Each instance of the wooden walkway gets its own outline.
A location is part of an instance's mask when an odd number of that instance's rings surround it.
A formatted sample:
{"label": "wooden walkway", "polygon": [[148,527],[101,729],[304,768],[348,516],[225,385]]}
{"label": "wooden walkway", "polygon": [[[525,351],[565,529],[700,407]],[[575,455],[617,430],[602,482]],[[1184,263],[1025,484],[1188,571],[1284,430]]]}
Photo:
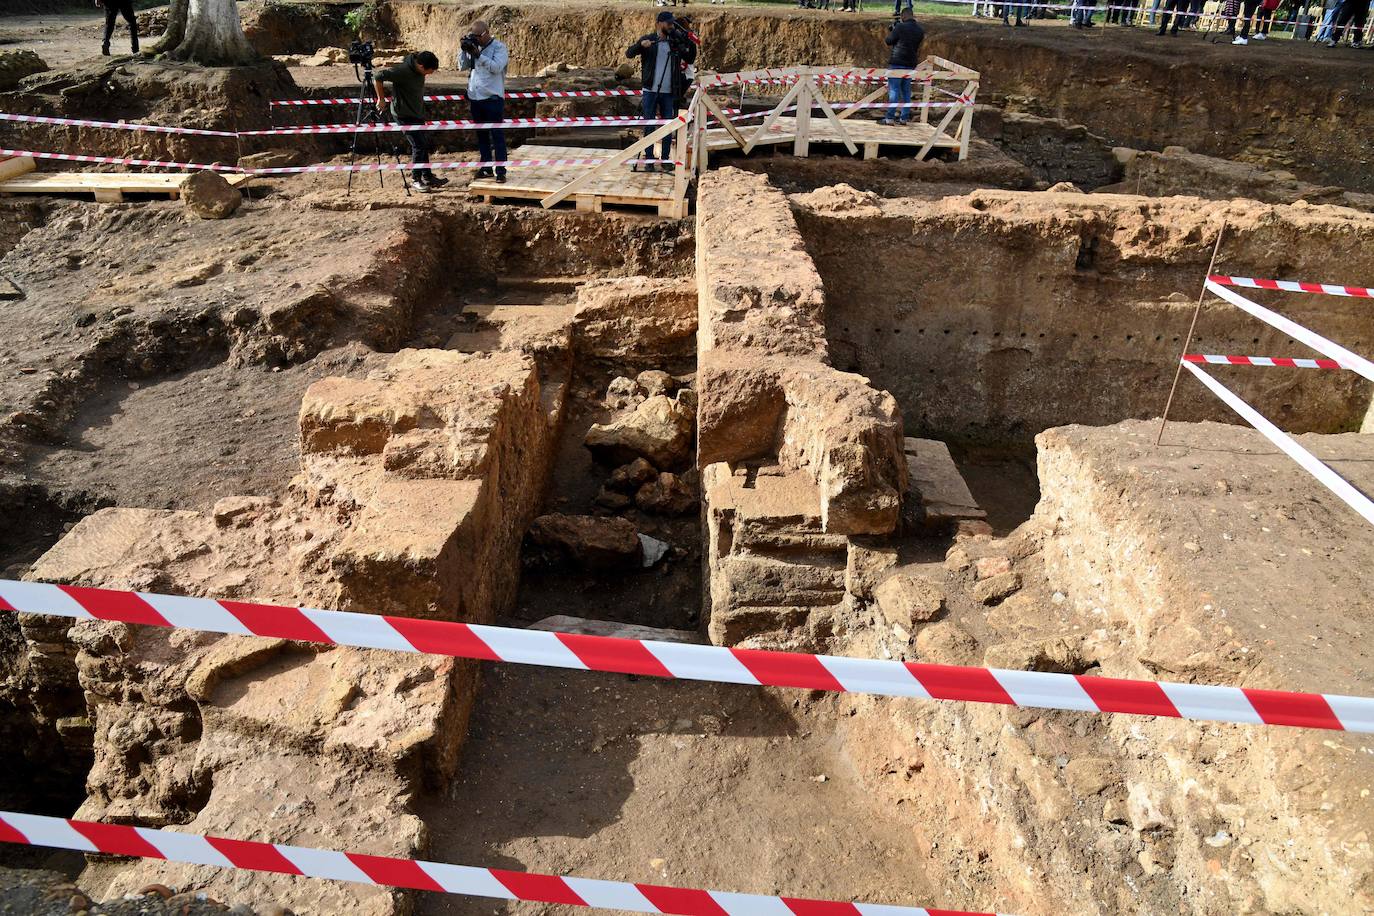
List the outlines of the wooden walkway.
{"label": "wooden walkway", "polygon": [[[602,212],[605,205],[648,207],[667,217],[682,218],[688,214],[688,201],[675,197],[675,180],[672,174],[661,172],[632,171],[628,165],[613,168],[576,190],[569,198],[580,211]],[[474,180],[468,187],[468,193],[487,202],[504,199],[541,200],[587,172],[587,166],[552,167],[533,166],[512,168],[504,184],[488,179]],[[510,160],[535,159],[609,158],[623,151],[617,149],[525,145],[509,152]]]}
{"label": "wooden walkway", "polygon": [[[880,124],[874,120],[851,118],[843,120],[844,129],[850,140],[860,148],[863,160],[875,159],[884,147],[922,148],[934,137],[933,149],[943,148],[960,149],[960,143],[957,137],[936,133],[935,125],[914,120],[905,126]],[[787,143],[793,144],[797,135],[797,119],[793,117],[782,117],[757,141],[756,146]],[[843,140],[828,119],[812,115],[808,130],[810,144],[843,144]],[[710,153],[738,149],[739,145],[727,130],[715,127],[707,132],[707,148]],[[752,124],[745,122],[736,126],[746,138],[752,137],[759,122]]]}
{"label": "wooden walkway", "polygon": [[[73,194],[92,195],[97,202],[122,202],[125,194],[157,195],[175,199],[180,196],[180,185],[191,173],[30,172],[0,182],[0,193],[21,194]],[[228,173],[222,175],[231,186],[240,187],[250,181],[252,176]]]}

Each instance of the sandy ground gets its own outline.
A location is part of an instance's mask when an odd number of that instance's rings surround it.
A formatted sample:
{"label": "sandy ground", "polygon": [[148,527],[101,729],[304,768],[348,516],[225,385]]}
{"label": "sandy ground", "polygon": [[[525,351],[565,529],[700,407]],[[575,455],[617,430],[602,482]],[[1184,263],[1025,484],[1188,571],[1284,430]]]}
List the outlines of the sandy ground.
{"label": "sandy ground", "polygon": [[[420,806],[433,832],[432,856],[442,861],[701,888],[912,904],[934,903],[923,863],[896,811],[879,811],[832,725],[794,693],[595,674],[575,674],[517,666],[487,666],[459,778],[445,792],[423,800]],[[547,912],[554,908],[528,904],[504,905],[489,900],[425,895],[417,911],[425,915]]]}

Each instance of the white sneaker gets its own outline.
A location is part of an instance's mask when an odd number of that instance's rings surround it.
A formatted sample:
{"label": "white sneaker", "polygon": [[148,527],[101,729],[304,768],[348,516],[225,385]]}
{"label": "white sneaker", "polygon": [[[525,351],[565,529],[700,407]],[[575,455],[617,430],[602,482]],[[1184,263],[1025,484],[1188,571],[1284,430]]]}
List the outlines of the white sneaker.
{"label": "white sneaker", "polygon": [[1241,36],[1237,36],[1232,43],[1234,45],[1248,45],[1248,41],[1246,37]]}
{"label": "white sneaker", "polygon": [[1325,41],[1325,46],[1330,49],[1335,47],[1338,45],[1334,39],[1329,39]]}
{"label": "white sneaker", "polygon": [[1267,35],[1264,33],[1258,33],[1253,36],[1255,41],[1262,41],[1267,40]]}

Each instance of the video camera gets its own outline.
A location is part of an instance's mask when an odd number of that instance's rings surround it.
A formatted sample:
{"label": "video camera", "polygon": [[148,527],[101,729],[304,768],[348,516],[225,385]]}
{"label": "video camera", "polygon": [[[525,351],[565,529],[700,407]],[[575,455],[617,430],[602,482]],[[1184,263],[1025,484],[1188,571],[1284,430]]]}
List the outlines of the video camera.
{"label": "video camera", "polygon": [[373,70],[374,42],[352,41],[348,49],[349,62],[355,65],[360,66],[367,70]]}
{"label": "video camera", "polygon": [[481,54],[482,48],[478,36],[474,33],[469,33],[460,40],[460,47],[467,55],[475,60]]}

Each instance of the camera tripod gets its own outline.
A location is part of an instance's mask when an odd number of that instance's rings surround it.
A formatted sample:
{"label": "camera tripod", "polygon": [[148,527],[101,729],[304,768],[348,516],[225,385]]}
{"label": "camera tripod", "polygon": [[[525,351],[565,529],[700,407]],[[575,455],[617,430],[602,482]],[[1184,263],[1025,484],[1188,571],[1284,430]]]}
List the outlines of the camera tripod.
{"label": "camera tripod", "polygon": [[[373,90],[374,80],[374,69],[370,59],[363,65],[359,76],[359,64],[354,64],[355,74],[359,79],[359,90],[354,122],[355,128],[370,124],[386,124],[386,116],[376,108]],[[360,131],[354,130],[351,141],[349,165],[353,166],[357,157]],[[382,159],[382,139],[380,133],[373,133],[375,159],[380,167]],[[404,169],[398,169],[406,197],[410,196],[409,182]],[[393,142],[392,151],[399,167],[401,161],[401,147]],[[350,167],[348,175],[346,194],[350,194],[354,171]],[[384,187],[384,170],[378,168],[379,187]]]}

